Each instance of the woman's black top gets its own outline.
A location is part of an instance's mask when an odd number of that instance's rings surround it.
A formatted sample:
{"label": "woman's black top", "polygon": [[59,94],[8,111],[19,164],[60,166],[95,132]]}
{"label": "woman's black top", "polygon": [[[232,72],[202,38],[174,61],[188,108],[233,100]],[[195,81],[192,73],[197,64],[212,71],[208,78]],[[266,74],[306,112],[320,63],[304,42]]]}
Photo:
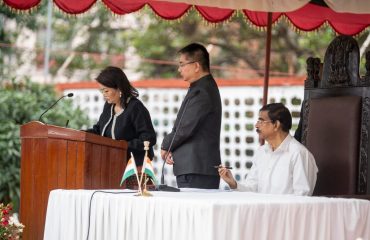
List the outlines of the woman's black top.
{"label": "woman's black top", "polygon": [[103,111],[98,122],[94,125],[92,129],[88,129],[87,132],[98,134],[102,136],[118,140],[126,140],[128,143],[128,160],[131,152],[134,155],[135,161],[138,166],[143,165],[143,159],[145,154],[143,141],[150,141],[150,146],[148,154],[150,159],[153,159],[154,154],[153,147],[156,143],[156,135],[152,123],[150,115],[148,111],[141,101],[134,97],[129,100],[127,107],[121,112],[116,114],[114,111],[114,104],[105,103]]}

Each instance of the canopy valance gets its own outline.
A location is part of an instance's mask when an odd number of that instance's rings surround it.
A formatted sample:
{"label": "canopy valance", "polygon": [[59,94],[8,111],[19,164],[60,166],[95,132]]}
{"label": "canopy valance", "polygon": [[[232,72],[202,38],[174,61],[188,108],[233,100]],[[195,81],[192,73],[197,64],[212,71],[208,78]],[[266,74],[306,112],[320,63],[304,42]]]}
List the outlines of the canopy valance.
{"label": "canopy valance", "polygon": [[[126,14],[138,11],[147,5],[159,16],[164,19],[171,20],[177,19],[181,17],[190,9],[194,7],[206,21],[213,23],[218,23],[227,20],[237,11],[241,11],[247,19],[254,25],[258,27],[266,27],[268,24],[267,13],[272,12],[272,21],[276,22],[280,17],[284,16],[298,29],[302,31],[311,31],[320,28],[323,24],[328,23],[338,34],[353,35],[358,34],[370,25],[370,5],[367,0],[323,0],[317,0],[313,1],[305,0],[169,0],[165,1],[149,0],[101,0],[113,13],[120,15]],[[98,0],[53,0],[54,4],[61,10],[69,14],[80,14],[89,10]],[[14,9],[21,10],[29,10],[39,5],[42,0],[2,0],[5,4]]]}

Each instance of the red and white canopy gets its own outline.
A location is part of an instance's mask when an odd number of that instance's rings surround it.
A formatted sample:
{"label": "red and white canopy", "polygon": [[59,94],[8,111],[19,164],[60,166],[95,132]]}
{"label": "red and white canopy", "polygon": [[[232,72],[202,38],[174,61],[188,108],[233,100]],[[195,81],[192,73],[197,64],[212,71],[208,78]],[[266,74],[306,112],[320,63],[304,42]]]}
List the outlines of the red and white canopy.
{"label": "red and white canopy", "polygon": [[[324,23],[328,23],[338,34],[355,35],[361,32],[370,26],[370,5],[368,0],[316,0],[312,1],[308,0],[168,0],[164,1],[152,0],[101,0],[113,13],[121,15],[141,10],[146,4],[159,16],[165,19],[170,20],[178,19],[194,6],[204,19],[209,22],[216,23],[227,20],[237,11],[241,11],[248,20],[257,27],[266,27],[268,24],[267,13],[272,11],[272,18],[273,22],[277,21],[280,17],[285,16],[298,29],[304,31],[310,31],[320,28]],[[98,0],[53,0],[54,4],[63,11],[70,14],[78,14],[83,13],[90,9]],[[14,9],[21,10],[29,10],[39,5],[42,0],[2,0],[6,5]]]}

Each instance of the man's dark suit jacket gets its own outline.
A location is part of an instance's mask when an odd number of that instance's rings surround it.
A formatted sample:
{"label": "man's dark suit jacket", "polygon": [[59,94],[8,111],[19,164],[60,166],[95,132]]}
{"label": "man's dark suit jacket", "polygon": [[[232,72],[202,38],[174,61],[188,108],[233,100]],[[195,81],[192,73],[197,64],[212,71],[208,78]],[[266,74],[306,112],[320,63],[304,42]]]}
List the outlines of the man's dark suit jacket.
{"label": "man's dark suit jacket", "polygon": [[[220,95],[216,82],[211,75],[206,75],[191,84],[187,94],[184,99],[181,106],[171,133],[164,138],[161,149],[170,150],[173,154],[174,165],[173,168],[175,176],[186,174],[218,175],[218,171],[213,167],[221,163],[220,156],[220,134],[222,111]],[[169,149],[172,139],[175,136],[171,149]]]}

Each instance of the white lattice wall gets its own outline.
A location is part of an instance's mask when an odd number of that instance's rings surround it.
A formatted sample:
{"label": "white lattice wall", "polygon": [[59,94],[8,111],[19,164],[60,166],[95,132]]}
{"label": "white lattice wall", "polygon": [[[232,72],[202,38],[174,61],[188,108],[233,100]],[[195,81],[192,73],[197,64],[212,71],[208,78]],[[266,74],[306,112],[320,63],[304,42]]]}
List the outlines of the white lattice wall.
{"label": "white lattice wall", "polygon": [[[237,180],[241,180],[245,178],[251,165],[251,160],[258,145],[258,136],[255,130],[254,126],[258,116],[258,112],[261,107],[262,87],[239,86],[237,87],[221,87],[220,90],[223,106],[223,114],[221,136],[221,158],[223,163],[233,167],[233,173]],[[163,161],[160,158],[160,145],[164,136],[171,131],[177,112],[186,93],[187,89],[179,88],[168,89],[154,88],[139,88],[140,98],[148,109],[150,113],[157,136],[157,144],[155,147],[155,152],[156,156],[153,161],[157,177],[160,179],[160,173]],[[269,87],[269,102],[283,102],[293,114],[293,125],[292,134],[294,134],[295,127],[298,123],[301,100],[303,99],[303,86],[279,86],[279,87]],[[75,94],[74,103],[87,111],[94,123],[98,118],[102,110],[104,104],[103,97],[97,89],[69,89],[64,92],[72,92]],[[165,178],[168,185],[176,186],[176,182],[172,170],[171,166],[166,165],[165,170]],[[221,187],[226,186],[222,181]]]}

